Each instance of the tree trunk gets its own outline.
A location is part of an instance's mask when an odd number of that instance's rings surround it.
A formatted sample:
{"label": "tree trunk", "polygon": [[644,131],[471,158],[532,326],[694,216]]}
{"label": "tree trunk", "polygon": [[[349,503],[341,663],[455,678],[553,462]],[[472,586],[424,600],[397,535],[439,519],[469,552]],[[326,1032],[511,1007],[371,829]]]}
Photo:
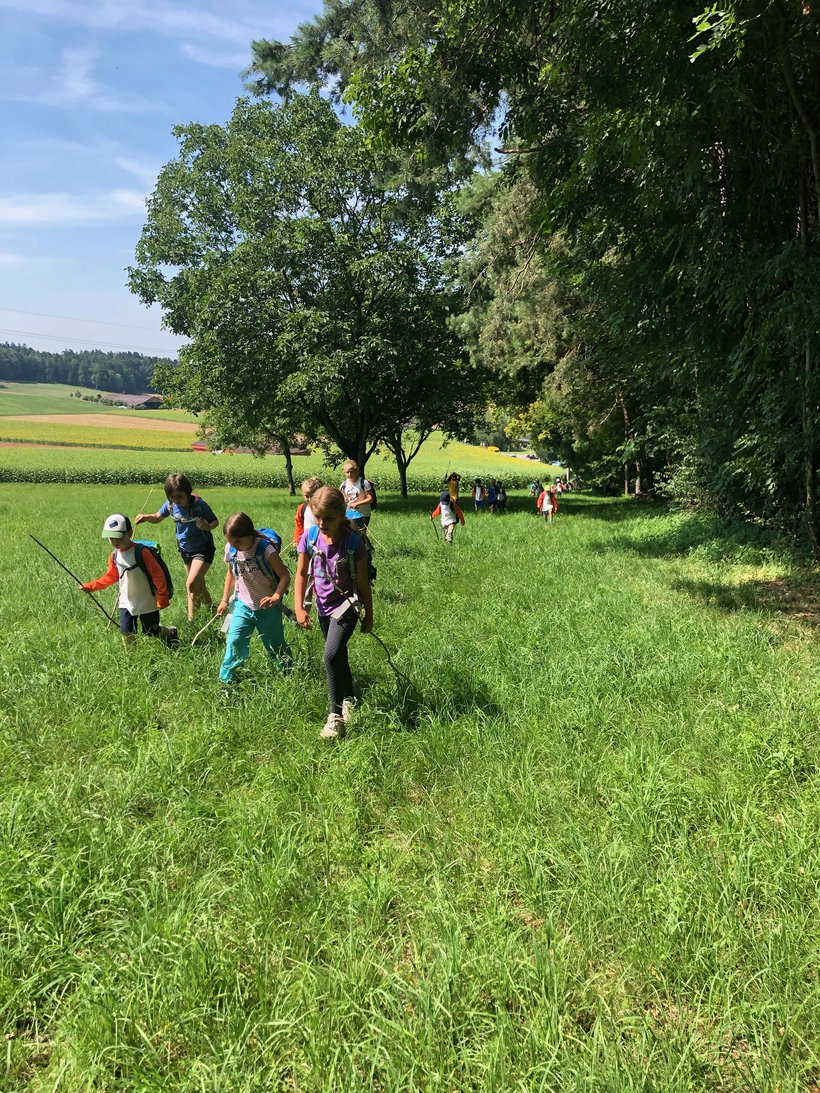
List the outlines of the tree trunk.
{"label": "tree trunk", "polygon": [[629,486],[630,480],[629,467],[629,463],[625,461],[624,465],[624,485],[623,490],[624,496],[629,496]]}
{"label": "tree trunk", "polygon": [[398,469],[400,485],[400,494],[402,498],[407,498],[408,494],[407,479],[407,471],[408,463],[399,454],[395,455],[396,464]]}
{"label": "tree trunk", "polygon": [[635,493],[636,497],[642,495],[642,462],[639,460],[635,460]]}
{"label": "tree trunk", "polygon": [[288,484],[289,494],[294,497],[296,493],[293,471],[293,464],[290,449],[290,440],[286,437],[280,437],[279,440],[280,441],[285,459]]}
{"label": "tree trunk", "polygon": [[817,475],[814,455],[813,402],[812,393],[814,389],[814,366],[811,348],[807,344],[804,357],[804,373],[802,389],[801,408],[804,456],[804,501],[806,513],[806,522],[812,554],[816,558],[820,558],[820,527],[818,527],[817,500]]}
{"label": "tree trunk", "polygon": [[[820,558],[820,529],[818,525],[817,502],[817,478],[815,458],[814,412],[816,404],[813,354],[811,345],[808,341],[804,350],[803,372],[801,388],[801,426],[803,445],[804,500],[807,530],[812,553],[815,558]],[[808,183],[801,172],[799,196],[799,246],[805,261],[807,257],[809,232]]]}

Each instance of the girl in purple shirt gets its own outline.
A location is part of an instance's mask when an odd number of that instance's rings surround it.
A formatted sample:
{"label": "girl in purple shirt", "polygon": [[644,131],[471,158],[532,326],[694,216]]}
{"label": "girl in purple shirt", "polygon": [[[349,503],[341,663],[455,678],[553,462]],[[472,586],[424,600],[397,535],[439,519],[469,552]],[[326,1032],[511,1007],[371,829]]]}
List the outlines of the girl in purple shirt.
{"label": "girl in purple shirt", "polygon": [[329,690],[329,715],[320,735],[324,740],[342,737],[353,706],[353,691],[347,646],[361,615],[363,633],[369,633],[373,626],[372,599],[365,548],[359,535],[352,528],[345,516],[346,502],[340,490],[323,486],[312,495],[310,503],[318,528],[305,531],[297,546],[299,555],[295,583],[295,605],[297,624],[306,629],[311,628],[308,597],[312,593],[325,643],[324,660]]}

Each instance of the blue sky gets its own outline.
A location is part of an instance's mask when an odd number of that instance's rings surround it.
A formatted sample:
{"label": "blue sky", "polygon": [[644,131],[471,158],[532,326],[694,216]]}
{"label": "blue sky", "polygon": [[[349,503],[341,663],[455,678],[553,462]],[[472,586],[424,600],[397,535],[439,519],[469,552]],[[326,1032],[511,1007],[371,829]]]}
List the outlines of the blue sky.
{"label": "blue sky", "polygon": [[297,0],[288,4],[243,0],[0,0],[0,32],[4,46],[0,67],[0,127],[4,152],[0,186],[0,339],[55,351],[67,348],[122,348],[174,354],[180,340],[161,329],[161,313],[144,308],[125,288],[125,274],[144,219],[144,202],[162,165],[176,155],[171,126],[188,122],[224,123],[243,88],[239,73],[250,61],[250,42],[261,37],[288,39],[297,26],[321,9],[321,0]]}

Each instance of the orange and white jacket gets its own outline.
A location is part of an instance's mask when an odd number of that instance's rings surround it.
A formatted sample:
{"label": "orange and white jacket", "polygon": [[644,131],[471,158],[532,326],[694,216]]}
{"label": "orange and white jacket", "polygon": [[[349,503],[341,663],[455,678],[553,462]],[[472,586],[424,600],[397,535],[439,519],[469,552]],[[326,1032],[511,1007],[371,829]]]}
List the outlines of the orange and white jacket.
{"label": "orange and white jacket", "polygon": [[[157,609],[163,609],[169,606],[170,597],[164,572],[149,550],[144,549],[141,555],[155,590],[156,590]],[[120,576],[115,560],[115,551],[109,556],[109,565],[105,575],[81,586],[85,589],[92,592],[99,591],[119,582]]]}

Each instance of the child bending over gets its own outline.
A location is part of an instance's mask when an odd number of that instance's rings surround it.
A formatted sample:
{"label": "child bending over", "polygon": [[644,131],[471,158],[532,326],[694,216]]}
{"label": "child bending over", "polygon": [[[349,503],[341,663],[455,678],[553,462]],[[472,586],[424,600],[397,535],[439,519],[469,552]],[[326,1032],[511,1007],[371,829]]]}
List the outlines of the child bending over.
{"label": "child bending over", "polygon": [[236,669],[248,659],[252,631],[257,630],[268,654],[278,668],[284,669],[290,666],[290,651],[284,636],[281,600],[290,583],[290,575],[274,545],[258,533],[250,517],[242,512],[231,515],[226,521],[223,530],[226,538],[225,559],[228,568],[222,598],[216,614],[223,615],[235,590],[236,598],[232,612],[225,655],[220,671],[220,679],[226,683],[234,682]]}

